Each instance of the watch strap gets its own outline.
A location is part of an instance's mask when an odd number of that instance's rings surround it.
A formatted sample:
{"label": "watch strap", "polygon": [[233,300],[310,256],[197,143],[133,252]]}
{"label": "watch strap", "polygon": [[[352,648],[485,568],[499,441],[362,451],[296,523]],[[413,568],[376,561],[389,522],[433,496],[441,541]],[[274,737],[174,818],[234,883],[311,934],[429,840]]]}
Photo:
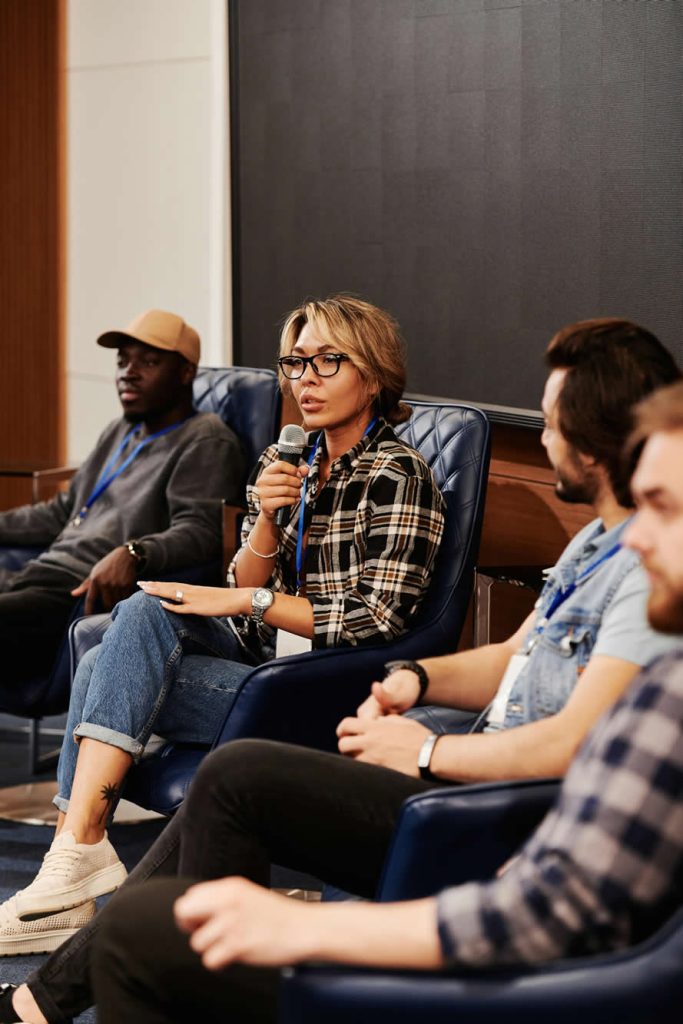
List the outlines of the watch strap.
{"label": "watch strap", "polygon": [[146,563],[146,553],[142,544],[136,540],[129,540],[125,545],[130,555],[134,560],[136,564],[136,569],[140,570],[143,569]]}
{"label": "watch strap", "polygon": [[418,678],[419,686],[419,691],[416,703],[421,701],[429,685],[429,679],[426,671],[422,665],[415,661],[409,660],[398,660],[385,663],[384,667],[385,673],[384,678],[399,670],[404,669],[414,672]]}
{"label": "watch strap", "polygon": [[432,781],[439,781],[437,777],[432,773],[430,766],[436,744],[443,734],[430,733],[423,742],[418,755],[418,767],[420,776],[423,780]]}
{"label": "watch strap", "polygon": [[[265,612],[272,606],[274,598],[273,592],[267,588],[259,587],[254,592],[252,596],[252,604],[251,619],[258,627],[262,623]],[[257,593],[265,593],[270,594],[270,600],[267,604],[262,605],[255,600]]]}

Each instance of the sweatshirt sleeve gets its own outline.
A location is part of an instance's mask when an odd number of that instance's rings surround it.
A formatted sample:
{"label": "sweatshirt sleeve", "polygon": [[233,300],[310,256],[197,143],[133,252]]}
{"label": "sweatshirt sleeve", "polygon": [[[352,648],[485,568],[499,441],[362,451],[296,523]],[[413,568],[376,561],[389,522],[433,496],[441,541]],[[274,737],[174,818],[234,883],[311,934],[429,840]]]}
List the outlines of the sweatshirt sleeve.
{"label": "sweatshirt sleeve", "polygon": [[147,534],[138,538],[144,545],[147,555],[145,573],[150,575],[162,573],[168,568],[182,568],[189,565],[201,564],[219,557],[222,551],[222,502],[239,503],[242,499],[244,472],[244,457],[237,438],[228,434],[220,437],[210,436],[201,437],[183,451],[176,463],[168,483],[166,492],[170,521],[169,527],[161,532]]}
{"label": "sweatshirt sleeve", "polygon": [[74,496],[75,485],[72,480],[71,486],[67,492],[59,492],[50,500],[31,505],[25,505],[0,513],[0,545],[48,545],[59,535],[74,511]]}

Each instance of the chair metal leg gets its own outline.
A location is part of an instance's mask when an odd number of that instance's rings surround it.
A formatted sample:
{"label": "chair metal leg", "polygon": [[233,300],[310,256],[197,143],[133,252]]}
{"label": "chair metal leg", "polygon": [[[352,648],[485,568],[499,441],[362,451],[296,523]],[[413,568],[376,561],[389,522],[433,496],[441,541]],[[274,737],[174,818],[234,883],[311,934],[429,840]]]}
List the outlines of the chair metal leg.
{"label": "chair metal leg", "polygon": [[491,588],[496,581],[494,577],[475,570],[474,605],[473,638],[473,646],[477,648],[488,644],[490,640]]}
{"label": "chair metal leg", "polygon": [[[32,775],[42,774],[55,768],[57,764],[61,746],[41,755],[40,750],[40,719],[31,719],[29,727],[28,766]],[[47,729],[45,735],[64,736],[64,730],[55,729]]]}

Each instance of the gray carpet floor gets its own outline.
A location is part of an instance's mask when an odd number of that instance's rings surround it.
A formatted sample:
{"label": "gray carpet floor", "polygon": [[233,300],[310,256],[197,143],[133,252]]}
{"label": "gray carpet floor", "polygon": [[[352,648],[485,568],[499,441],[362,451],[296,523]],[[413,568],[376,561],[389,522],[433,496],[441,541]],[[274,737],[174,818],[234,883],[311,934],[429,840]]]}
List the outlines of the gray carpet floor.
{"label": "gray carpet floor", "polygon": [[[0,819],[0,903],[19,889],[26,886],[34,876],[51,841],[53,829],[47,826],[28,825]],[[0,786],[18,785],[26,782],[47,780],[54,777],[54,772],[32,778],[28,771],[26,751],[26,737],[3,732],[0,742]],[[110,833],[114,845],[129,870],[135,865],[157,836],[163,825],[162,821],[149,821],[134,825],[113,826]],[[45,956],[34,955],[23,957],[0,957],[0,983],[20,983],[45,960]],[[80,1024],[96,1024],[96,1012],[89,1010],[75,1019]],[[0,727],[7,725],[10,716],[0,716]],[[45,748],[55,745],[55,738],[46,738]],[[12,725],[21,724],[18,719],[13,719]]]}
{"label": "gray carpet floor", "polygon": [[[54,829],[47,826],[37,826],[8,821],[0,820],[0,902],[28,884],[39,868],[43,855],[51,840]],[[152,821],[133,825],[112,826],[110,836],[117,851],[129,870],[135,865],[159,833],[164,822]],[[38,955],[22,957],[0,957],[0,982],[18,983],[24,980],[46,957]],[[76,1018],[79,1024],[96,1024],[96,1012],[91,1010]]]}

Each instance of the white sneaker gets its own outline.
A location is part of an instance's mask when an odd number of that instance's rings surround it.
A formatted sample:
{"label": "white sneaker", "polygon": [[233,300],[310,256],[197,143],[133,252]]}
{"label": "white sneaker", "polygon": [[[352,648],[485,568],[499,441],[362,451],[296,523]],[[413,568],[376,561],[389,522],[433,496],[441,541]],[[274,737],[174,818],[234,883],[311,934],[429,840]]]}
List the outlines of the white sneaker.
{"label": "white sneaker", "polygon": [[80,905],[91,899],[113,891],[125,880],[127,872],[105,834],[104,838],[97,844],[77,844],[72,831],[62,831],[52,844],[34,881],[16,895],[16,912],[20,919],[28,921],[46,914],[54,914]]}
{"label": "white sneaker", "polygon": [[55,915],[45,916],[38,920],[25,922],[18,918],[16,911],[17,894],[0,906],[0,957],[9,956],[52,952],[91,920],[97,911],[94,901],[89,901],[68,911]]}

